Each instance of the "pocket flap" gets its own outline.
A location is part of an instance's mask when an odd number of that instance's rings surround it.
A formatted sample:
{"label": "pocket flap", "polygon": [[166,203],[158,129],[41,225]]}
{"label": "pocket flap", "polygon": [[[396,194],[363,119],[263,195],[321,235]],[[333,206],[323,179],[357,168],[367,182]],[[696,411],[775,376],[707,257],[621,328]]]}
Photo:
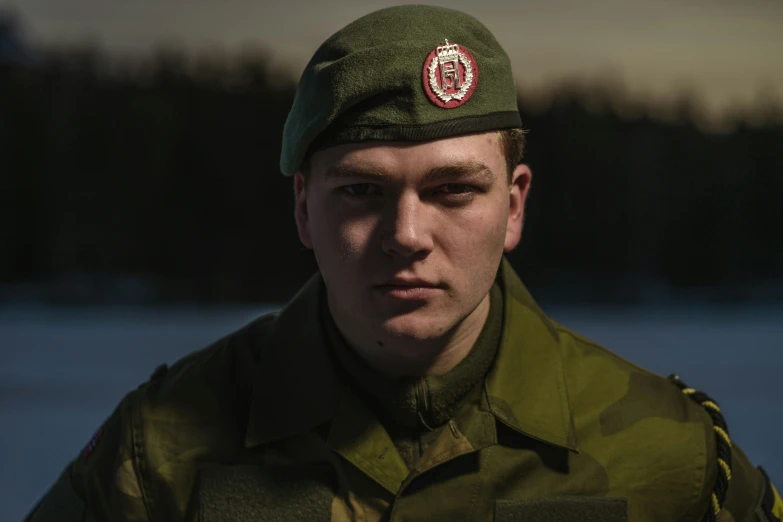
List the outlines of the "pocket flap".
{"label": "pocket flap", "polygon": [[225,521],[244,522],[329,522],[331,518],[331,507],[334,496],[322,469],[309,469],[267,468],[263,466],[239,465],[235,466],[211,466],[203,468],[199,474],[200,521],[205,522]]}

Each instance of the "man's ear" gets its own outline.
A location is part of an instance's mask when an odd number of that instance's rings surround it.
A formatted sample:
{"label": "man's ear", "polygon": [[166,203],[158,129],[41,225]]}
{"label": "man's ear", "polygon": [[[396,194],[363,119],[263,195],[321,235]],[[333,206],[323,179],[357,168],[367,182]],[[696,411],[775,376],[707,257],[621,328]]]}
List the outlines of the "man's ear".
{"label": "man's ear", "polygon": [[532,179],[532,173],[528,166],[524,164],[520,164],[513,170],[509,192],[509,212],[504,247],[504,252],[509,252],[516,248],[520,242],[524,219],[525,205]]}
{"label": "man's ear", "polygon": [[308,249],[312,249],[312,244],[309,227],[309,220],[307,202],[307,198],[306,183],[302,172],[295,172],[293,179],[294,183],[295,205],[295,216],[299,237],[302,244]]}

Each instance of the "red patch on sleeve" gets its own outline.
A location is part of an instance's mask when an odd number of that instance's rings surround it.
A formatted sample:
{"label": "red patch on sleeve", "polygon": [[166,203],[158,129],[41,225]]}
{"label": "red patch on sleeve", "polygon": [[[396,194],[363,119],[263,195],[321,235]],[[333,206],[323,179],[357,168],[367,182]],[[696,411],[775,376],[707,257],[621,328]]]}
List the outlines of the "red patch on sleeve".
{"label": "red patch on sleeve", "polygon": [[82,460],[86,461],[94,450],[98,443],[103,433],[103,427],[100,427],[95,433],[90,440],[82,450],[81,455]]}

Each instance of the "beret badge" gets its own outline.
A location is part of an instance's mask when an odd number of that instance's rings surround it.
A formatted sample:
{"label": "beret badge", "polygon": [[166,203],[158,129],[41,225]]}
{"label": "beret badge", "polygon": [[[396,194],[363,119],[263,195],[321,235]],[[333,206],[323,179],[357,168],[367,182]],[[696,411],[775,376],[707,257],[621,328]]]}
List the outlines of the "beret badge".
{"label": "beret badge", "polygon": [[431,51],[425,60],[422,75],[424,90],[430,100],[436,105],[442,108],[449,109],[459,107],[468,101],[475,90],[478,82],[478,66],[473,56],[468,49],[457,44],[451,44],[445,39],[445,44],[439,45]]}

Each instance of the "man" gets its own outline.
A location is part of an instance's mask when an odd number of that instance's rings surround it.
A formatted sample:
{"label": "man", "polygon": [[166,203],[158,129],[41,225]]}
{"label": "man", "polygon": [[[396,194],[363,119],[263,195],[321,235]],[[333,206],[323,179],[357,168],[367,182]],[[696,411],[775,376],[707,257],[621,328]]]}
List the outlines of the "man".
{"label": "man", "polygon": [[212,346],[154,374],[150,381],[129,394],[27,520],[456,521],[600,520],[611,521],[780,521],[783,504],[766,476],[731,443],[717,405],[675,379],[667,380],[637,367],[552,321],[540,310],[503,256],[519,244],[531,173],[520,161],[523,139],[509,59],[493,37],[477,20],[455,10],[407,5],[375,12],[343,28],[320,47],[304,71],[284,133],[282,172],[293,177],[296,221],[302,243],[313,250],[320,270],[281,313],[263,317]]}

